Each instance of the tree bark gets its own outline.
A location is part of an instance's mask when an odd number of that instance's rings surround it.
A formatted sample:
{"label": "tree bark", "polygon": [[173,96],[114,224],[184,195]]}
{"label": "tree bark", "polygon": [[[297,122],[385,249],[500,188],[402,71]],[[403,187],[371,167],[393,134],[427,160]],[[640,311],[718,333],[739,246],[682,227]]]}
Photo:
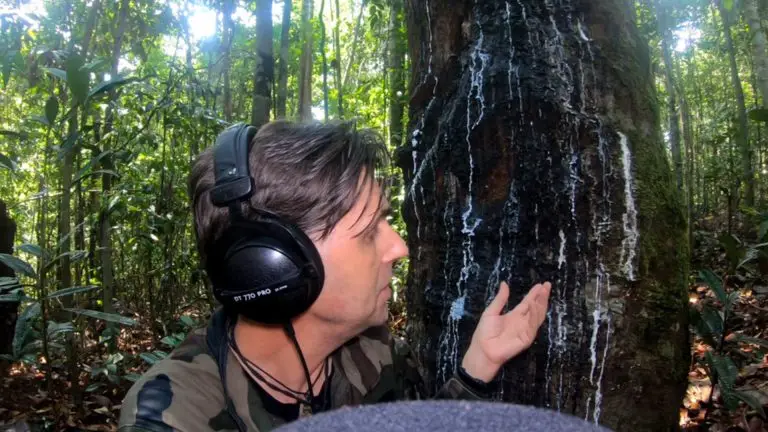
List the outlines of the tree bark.
{"label": "tree bark", "polygon": [[411,70],[409,141],[398,153],[398,164],[404,172],[407,193],[403,208],[411,253],[407,288],[408,333],[432,391],[450,377],[461,360],[479,316],[496,293],[501,280],[508,281],[512,290],[508,307],[516,306],[533,284],[547,279],[554,284],[548,317],[533,346],[508,363],[496,379],[502,384],[497,399],[558,409],[617,430],[668,430],[677,428],[679,402],[685,394],[689,361],[686,272],[685,211],[663,150],[647,44],[638,37],[630,4],[619,0],[544,2],[534,0],[459,2],[430,0],[406,2]]}
{"label": "tree bark", "polygon": [[355,56],[357,52],[358,43],[362,26],[362,17],[366,7],[367,0],[362,0],[359,11],[358,12],[356,24],[354,30],[352,46],[342,82],[344,87],[348,87],[351,75],[351,71],[354,66]]}
{"label": "tree bark", "polygon": [[302,5],[302,36],[303,46],[300,60],[299,83],[299,116],[302,121],[307,121],[312,119],[312,115],[311,111],[312,105],[312,88],[311,84],[312,74],[313,44],[312,28],[311,24],[312,12],[312,0],[303,0]]}
{"label": "tree bark", "polygon": [[339,0],[335,0],[336,18],[335,17],[334,36],[335,59],[334,63],[335,75],[335,80],[337,88],[337,99],[339,118],[344,118],[343,93],[343,87],[341,73],[341,64],[340,31],[340,24],[341,18],[340,13]]}
{"label": "tree bark", "polygon": [[[256,32],[257,46],[257,51],[254,81],[254,90],[252,104],[251,124],[257,128],[269,122],[272,99],[272,90],[274,82],[273,28],[272,17],[272,0],[258,0],[256,4],[256,10],[257,28]],[[290,20],[290,8],[288,15]]]}
{"label": "tree bark", "polygon": [[682,191],[683,185],[683,174],[681,148],[681,137],[679,121],[679,115],[676,95],[677,91],[674,74],[675,74],[674,64],[670,48],[672,41],[671,27],[668,22],[670,13],[669,9],[661,1],[657,2],[659,29],[661,36],[662,55],[664,63],[664,68],[665,82],[667,94],[669,138],[676,177],[678,190]]}
{"label": "tree bark", "polygon": [[403,136],[403,117],[405,101],[405,86],[403,65],[405,58],[405,41],[402,35],[403,9],[403,0],[392,0],[390,7],[389,30],[389,64],[388,71],[390,79],[389,120],[390,143],[393,149],[402,146]]}
{"label": "tree bark", "polygon": [[[19,302],[0,302],[0,354],[12,354],[12,343],[14,336],[18,313]],[[5,202],[0,199],[0,253],[13,254],[13,247],[16,231],[16,224],[8,213]],[[15,272],[10,268],[4,264],[0,263],[0,277],[16,277]],[[0,373],[4,374],[8,365],[2,360],[0,360]],[[8,293],[0,289],[0,295]]]}
{"label": "tree bark", "polygon": [[758,12],[757,0],[744,0],[744,17],[748,24],[752,43],[751,44],[753,59],[755,67],[757,86],[760,92],[762,99],[762,107],[768,107],[768,56],[766,53],[766,35],[761,23],[760,16]]}
{"label": "tree bark", "polygon": [[321,32],[320,48],[322,60],[323,97],[324,119],[327,122],[329,118],[329,98],[328,75],[328,67],[326,51],[326,33],[324,19],[325,0],[321,0],[321,5],[319,13],[320,20],[319,21]]}
{"label": "tree bark", "polygon": [[276,116],[279,118],[286,118],[287,87],[288,71],[287,64],[289,56],[290,41],[289,37],[292,7],[292,0],[284,0],[283,18],[281,32],[281,40],[278,76],[278,87]]}
{"label": "tree bark", "polygon": [[738,118],[738,133],[735,138],[741,154],[741,162],[742,180],[744,187],[744,204],[751,207],[754,203],[754,177],[752,163],[752,152],[749,141],[749,137],[748,124],[745,103],[745,99],[740,78],[738,72],[738,67],[736,62],[735,51],[731,34],[731,27],[729,13],[724,7],[721,0],[715,0],[723,24],[723,28],[729,60],[731,79],[734,92],[736,97]]}
{"label": "tree bark", "polygon": [[[106,313],[114,313],[113,300],[115,295],[114,288],[114,267],[112,256],[111,224],[109,204],[112,176],[105,172],[102,176],[102,195],[103,201],[100,211],[99,238],[102,273],[103,295],[103,308]],[[117,76],[118,70],[118,63],[121,53],[122,41],[127,23],[127,17],[129,5],[129,0],[122,0],[120,6],[116,24],[114,28],[114,42],[112,51],[111,68],[110,72],[112,76]],[[117,99],[117,93],[111,90],[110,95],[111,102],[106,112],[103,136],[107,136],[113,130],[114,114],[114,106]],[[101,159],[103,168],[107,170],[114,170],[112,156],[107,156]],[[104,143],[104,151],[109,151],[109,138]]]}
{"label": "tree bark", "polygon": [[222,3],[223,29],[222,39],[223,59],[222,65],[223,73],[223,110],[225,121],[231,122],[233,117],[233,107],[231,91],[231,80],[230,76],[231,70],[231,48],[233,43],[234,33],[234,24],[232,18],[232,14],[234,11],[234,0],[224,0]]}

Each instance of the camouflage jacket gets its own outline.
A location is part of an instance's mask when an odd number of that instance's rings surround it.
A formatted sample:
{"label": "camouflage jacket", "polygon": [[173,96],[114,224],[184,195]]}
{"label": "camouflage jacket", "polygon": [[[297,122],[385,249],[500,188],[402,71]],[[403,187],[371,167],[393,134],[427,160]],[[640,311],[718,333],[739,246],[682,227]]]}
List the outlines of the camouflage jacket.
{"label": "camouflage jacket", "polygon": [[[268,431],[290,421],[277,417],[265,409],[254,382],[240,364],[226,342],[227,323],[223,314],[219,311],[213,315],[208,326],[194,331],[166,358],[152,366],[131,388],[123,400],[118,432],[155,431]],[[330,383],[331,410],[342,406],[401,400],[424,399],[428,396],[416,364],[404,342],[392,336],[385,326],[368,330],[339,348],[332,354],[333,370]],[[463,374],[456,374],[432,398],[473,399],[486,399],[490,394]]]}

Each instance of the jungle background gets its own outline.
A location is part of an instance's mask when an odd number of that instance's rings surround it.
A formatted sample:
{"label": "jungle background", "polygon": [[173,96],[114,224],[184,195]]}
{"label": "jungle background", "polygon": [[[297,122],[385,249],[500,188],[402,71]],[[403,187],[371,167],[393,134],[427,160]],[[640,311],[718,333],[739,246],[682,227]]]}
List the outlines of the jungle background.
{"label": "jungle background", "polygon": [[[30,426],[33,430],[115,430],[122,396],[139,375],[180,343],[190,329],[203,324],[216,304],[197,259],[185,181],[195,155],[213,144],[216,135],[230,123],[245,121],[258,126],[276,118],[325,121],[344,119],[379,131],[393,153],[408,143],[410,69],[404,0],[207,1],[187,0],[79,0],[0,1],[0,317],[0,419],[6,427]],[[768,200],[768,55],[765,48],[768,2],[761,0],[645,0],[626,3],[650,49],[659,120],[663,126],[666,157],[685,202],[690,256],[691,361],[688,394],[680,403],[680,427],[692,430],[763,430],[768,399]],[[390,326],[401,333],[407,320],[402,292],[409,272],[407,259],[396,267]],[[401,171],[393,166],[393,224],[404,237],[407,233],[400,210],[406,192]]]}

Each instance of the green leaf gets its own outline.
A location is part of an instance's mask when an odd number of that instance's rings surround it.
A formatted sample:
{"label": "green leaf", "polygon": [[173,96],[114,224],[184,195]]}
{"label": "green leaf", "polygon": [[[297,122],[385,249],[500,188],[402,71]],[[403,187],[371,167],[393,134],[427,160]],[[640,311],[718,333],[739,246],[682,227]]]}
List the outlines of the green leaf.
{"label": "green leaf", "polygon": [[100,68],[101,67],[108,64],[108,60],[106,59],[100,58],[82,66],[80,69],[83,71],[88,72],[93,72]]}
{"label": "green leaf", "polygon": [[730,313],[733,309],[733,307],[739,299],[741,294],[737,291],[733,291],[735,292],[731,292],[728,296],[727,302],[725,306],[726,310]]}
{"label": "green leaf", "polygon": [[85,392],[89,393],[95,391],[104,386],[104,384],[102,383],[92,383],[86,387]]}
{"label": "green leaf", "polygon": [[88,95],[88,99],[91,99],[103,93],[111,91],[128,84],[139,81],[141,80],[137,78],[127,78],[118,76],[111,79],[98,84],[91,91]]}
{"label": "green leaf", "polygon": [[36,278],[37,276],[34,270],[31,265],[22,260],[15,256],[3,253],[0,253],[0,263],[4,264],[16,272],[16,273],[20,273],[32,278]]}
{"label": "green leaf", "polygon": [[743,342],[760,346],[768,349],[768,340],[761,339],[752,337],[746,336],[739,334],[736,339],[740,342]]}
{"label": "green leaf", "polygon": [[65,257],[70,257],[70,263],[74,263],[79,261],[83,259],[87,254],[87,252],[82,250],[75,250],[66,252],[59,255],[52,260],[47,263],[44,268],[47,270],[53,267],[60,260]]}
{"label": "green leaf", "polygon": [[182,315],[180,319],[180,320],[185,326],[189,328],[193,328],[197,326],[197,322],[191,317],[187,315]]}
{"label": "green leaf", "polygon": [[25,243],[18,246],[17,249],[21,251],[25,252],[38,258],[40,258],[44,255],[42,249],[39,245],[27,243]]}
{"label": "green leaf", "polygon": [[709,332],[716,339],[718,339],[722,333],[723,329],[723,320],[720,314],[714,309],[705,305],[701,313],[701,317]]}
{"label": "green leaf", "polygon": [[16,167],[12,160],[5,155],[4,154],[0,153],[0,166],[4,167],[14,172]]}
{"label": "green leaf", "polygon": [[727,296],[723,288],[720,278],[715,275],[711,270],[708,269],[700,271],[700,277],[703,279],[716,295],[717,299],[723,304],[725,304],[727,300]]}
{"label": "green leaf", "polygon": [[75,286],[59,290],[46,296],[47,299],[55,298],[74,294],[88,291],[99,288],[101,287],[94,285],[90,285],[88,286]]}
{"label": "green leaf", "polygon": [[132,326],[136,324],[136,321],[130,318],[126,317],[116,314],[108,313],[87,309],[68,308],[64,308],[64,310],[89,317],[122,324],[125,325]]}
{"label": "green leaf", "polygon": [[33,330],[31,322],[34,318],[40,314],[41,308],[40,303],[34,302],[27,306],[18,317],[15,330],[14,338],[12,344],[13,356],[18,360],[22,355],[22,351],[26,341]]}
{"label": "green leaf", "polygon": [[45,107],[45,115],[47,120],[49,124],[53,124],[58,114],[59,108],[59,103],[55,96],[51,96],[47,101]]}
{"label": "green leaf", "polygon": [[140,358],[141,358],[151,365],[153,365],[163,359],[165,357],[158,356],[157,354],[150,352],[142,352],[144,353],[140,353]]}
{"label": "green leaf", "polygon": [[65,322],[59,323],[50,321],[48,324],[47,334],[49,339],[50,340],[54,339],[55,336],[61,333],[68,333],[74,331],[74,325],[70,322]]}
{"label": "green leaf", "polygon": [[141,375],[133,373],[128,373],[123,376],[123,378],[129,381],[134,382],[138,381],[141,377]]}
{"label": "green leaf", "polygon": [[759,227],[758,234],[758,239],[763,239],[765,235],[768,230],[768,219],[767,219],[763,221],[762,221]]}
{"label": "green leaf", "polygon": [[723,6],[724,6],[726,10],[731,11],[733,8],[733,0],[723,0]]}
{"label": "green leaf", "polygon": [[43,68],[44,71],[64,81],[67,81],[67,73],[63,70],[55,68]]}
{"label": "green leaf", "polygon": [[18,292],[0,295],[0,302],[5,302],[20,303],[21,301],[31,299],[22,292],[24,291],[18,291]]}
{"label": "green leaf", "polygon": [[73,180],[73,187],[79,182],[85,178],[89,176],[94,176],[100,174],[104,174],[109,175],[120,178],[119,174],[112,170],[94,170],[96,171],[87,172]]}
{"label": "green leaf", "polygon": [[76,54],[68,56],[66,63],[66,77],[69,88],[70,88],[75,99],[79,103],[83,103],[87,98],[89,86],[89,72],[81,69],[84,63],[83,58]]}
{"label": "green leaf", "polygon": [[751,120],[762,122],[768,122],[768,109],[762,108],[757,108],[749,111],[748,115]]}
{"label": "green leaf", "polygon": [[733,392],[734,396],[743,401],[749,406],[756,411],[762,418],[766,418],[766,414],[764,410],[760,401],[752,394],[737,390]]}

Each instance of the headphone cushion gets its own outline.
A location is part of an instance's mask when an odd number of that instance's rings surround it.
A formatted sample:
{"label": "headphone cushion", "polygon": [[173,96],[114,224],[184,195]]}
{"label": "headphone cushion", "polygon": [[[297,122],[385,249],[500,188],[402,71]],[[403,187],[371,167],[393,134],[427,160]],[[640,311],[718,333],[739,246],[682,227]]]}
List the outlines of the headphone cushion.
{"label": "headphone cushion", "polygon": [[226,308],[259,322],[272,323],[281,323],[307,310],[319,295],[323,284],[323,269],[320,257],[311,241],[299,230],[293,229],[277,221],[271,220],[267,223],[259,222],[236,223],[226,231],[209,257],[209,274],[213,283],[216,297]]}

